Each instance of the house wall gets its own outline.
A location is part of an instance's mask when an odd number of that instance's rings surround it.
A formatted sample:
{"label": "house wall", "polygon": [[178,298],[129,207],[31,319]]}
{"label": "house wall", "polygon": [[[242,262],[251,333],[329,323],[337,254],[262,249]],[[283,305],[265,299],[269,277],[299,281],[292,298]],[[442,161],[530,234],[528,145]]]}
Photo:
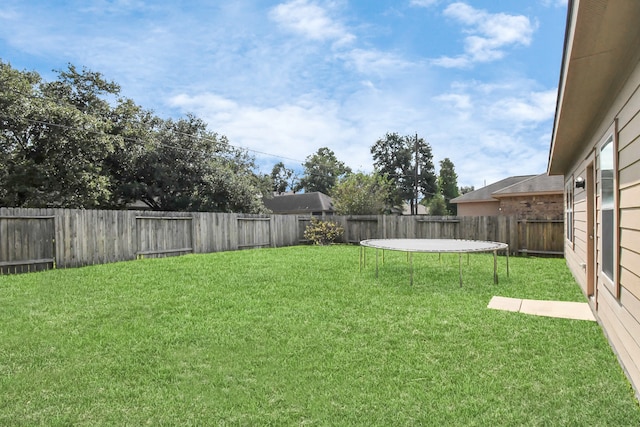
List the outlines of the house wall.
{"label": "house wall", "polygon": [[562,219],[564,212],[564,199],[562,194],[553,194],[551,195],[533,195],[527,196],[505,197],[500,197],[500,215],[515,216],[522,218],[529,218]]}
{"label": "house wall", "polygon": [[[573,153],[575,161],[565,177],[567,185],[573,185],[573,180],[579,176],[587,178],[588,166],[593,165],[594,188],[575,189],[574,203],[573,242],[565,238],[565,256],[569,267],[584,292],[589,298],[589,302],[637,393],[640,389],[640,66],[637,62],[632,73],[613,103],[599,123],[595,123],[593,130],[588,137],[589,142],[581,153]],[[611,133],[617,138],[617,173],[615,177],[616,200],[618,233],[614,239],[614,254],[615,276],[613,282],[601,273],[602,255],[601,251],[602,225],[600,210],[601,206],[601,182],[599,148]],[[587,202],[588,191],[593,193],[595,202],[594,225],[594,255],[593,266],[589,266],[588,242],[591,233],[587,224],[588,215]],[[588,296],[588,272],[593,267],[595,292]]]}
{"label": "house wall", "polygon": [[495,216],[500,214],[499,208],[501,204],[497,201],[475,202],[457,203],[457,216]]}

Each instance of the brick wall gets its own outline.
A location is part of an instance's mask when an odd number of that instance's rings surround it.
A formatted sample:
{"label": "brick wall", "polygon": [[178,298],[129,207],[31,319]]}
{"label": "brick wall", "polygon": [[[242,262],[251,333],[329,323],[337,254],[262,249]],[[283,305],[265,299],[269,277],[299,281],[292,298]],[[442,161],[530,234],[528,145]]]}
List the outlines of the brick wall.
{"label": "brick wall", "polygon": [[525,196],[500,198],[500,215],[511,216],[516,216],[519,218],[536,219],[562,219],[564,214],[564,202],[562,193],[554,195]]}

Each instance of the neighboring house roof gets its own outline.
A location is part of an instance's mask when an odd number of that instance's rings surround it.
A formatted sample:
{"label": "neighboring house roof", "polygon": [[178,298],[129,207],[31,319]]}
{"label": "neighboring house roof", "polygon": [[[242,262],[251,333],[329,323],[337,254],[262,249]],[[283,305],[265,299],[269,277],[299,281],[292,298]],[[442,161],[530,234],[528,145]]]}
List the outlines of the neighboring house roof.
{"label": "neighboring house roof", "polygon": [[451,203],[463,203],[497,201],[501,197],[508,197],[547,194],[563,194],[564,188],[564,180],[562,176],[549,176],[544,173],[539,175],[535,175],[515,176],[507,178],[477,190],[465,194],[451,200]]}
{"label": "neighboring house roof", "polygon": [[326,194],[319,192],[312,192],[308,193],[290,194],[277,195],[272,198],[265,198],[263,201],[266,207],[274,213],[298,213],[333,212],[333,206],[331,198]]}
{"label": "neighboring house roof", "polygon": [[506,178],[502,180],[486,186],[480,189],[472,191],[461,196],[455,198],[450,201],[452,203],[467,203],[476,202],[499,201],[492,196],[495,192],[499,191],[518,183],[536,177],[536,175],[527,175],[523,176],[515,176]]}
{"label": "neighboring house roof", "polygon": [[493,197],[507,197],[533,195],[548,194],[563,194],[564,190],[564,180],[563,176],[549,176],[545,173],[521,181],[510,186],[497,191],[493,193]]}

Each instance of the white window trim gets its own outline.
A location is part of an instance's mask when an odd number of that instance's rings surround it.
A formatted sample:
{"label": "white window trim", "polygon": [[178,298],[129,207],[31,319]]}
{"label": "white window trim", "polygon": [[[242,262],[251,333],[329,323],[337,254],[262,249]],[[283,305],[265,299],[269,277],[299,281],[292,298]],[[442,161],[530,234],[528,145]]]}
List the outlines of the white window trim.
{"label": "white window trim", "polygon": [[[619,271],[619,255],[620,251],[619,232],[619,203],[618,199],[619,195],[618,162],[618,141],[617,118],[612,125],[607,131],[597,147],[598,163],[598,167],[597,172],[599,180],[598,197],[599,197],[598,218],[598,235],[597,250],[599,251],[598,264],[598,275],[599,279],[612,293],[616,298],[620,298]],[[613,159],[613,239],[612,243],[613,261],[613,269],[612,273],[613,277],[609,277],[603,270],[603,226],[602,161],[601,154],[602,148],[608,143],[612,143]]]}

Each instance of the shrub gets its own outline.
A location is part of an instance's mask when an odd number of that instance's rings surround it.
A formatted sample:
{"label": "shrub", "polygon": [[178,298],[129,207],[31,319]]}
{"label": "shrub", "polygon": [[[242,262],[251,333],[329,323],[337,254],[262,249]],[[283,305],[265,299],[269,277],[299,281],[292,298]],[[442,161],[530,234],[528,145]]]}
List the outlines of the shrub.
{"label": "shrub", "polygon": [[304,234],[305,239],[306,239],[317,245],[328,245],[333,243],[344,234],[344,230],[341,226],[334,222],[328,221],[322,221],[315,218],[311,218],[311,223],[306,228]]}

